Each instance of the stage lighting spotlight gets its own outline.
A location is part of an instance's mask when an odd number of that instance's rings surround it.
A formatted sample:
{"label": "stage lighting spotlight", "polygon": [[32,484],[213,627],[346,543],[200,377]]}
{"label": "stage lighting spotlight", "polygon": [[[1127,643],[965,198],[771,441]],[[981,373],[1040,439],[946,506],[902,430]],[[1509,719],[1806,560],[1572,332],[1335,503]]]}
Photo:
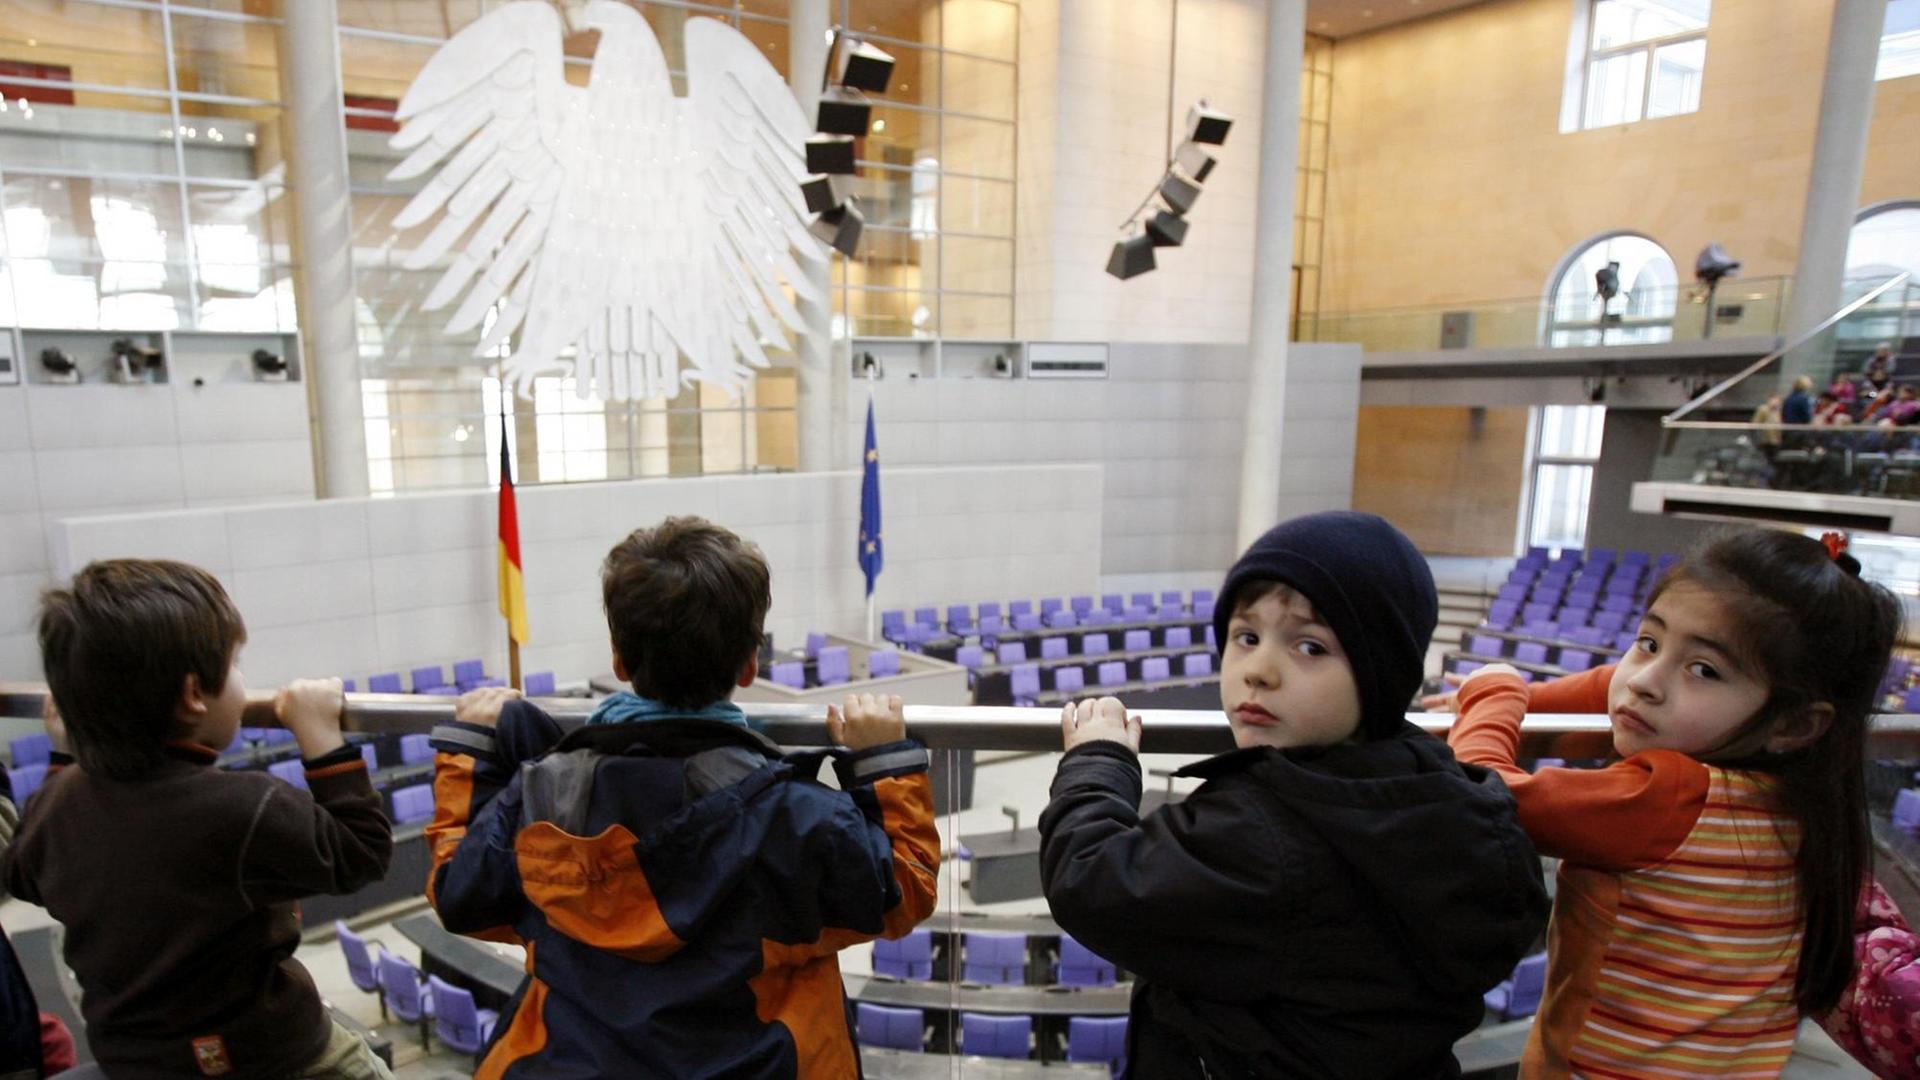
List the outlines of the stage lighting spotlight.
{"label": "stage lighting spotlight", "polygon": [[832,86],[822,94],[818,106],[816,130],[820,133],[859,136],[866,135],[871,118],[872,105],[861,91]]}
{"label": "stage lighting spotlight", "polygon": [[805,178],[801,185],[808,213],[823,214],[846,201],[852,193],[852,177],[848,174],[822,174]]}
{"label": "stage lighting spotlight", "polygon": [[1187,140],[1195,143],[1219,145],[1224,143],[1233,122],[1229,115],[1213,109],[1203,101],[1191,108],[1187,118]]}
{"label": "stage lighting spotlight", "polygon": [[1725,278],[1736,277],[1742,262],[1731,258],[1718,242],[1708,244],[1696,257],[1695,271],[1697,280],[1710,285],[1716,284]]}
{"label": "stage lighting spotlight", "polygon": [[1154,247],[1177,247],[1182,243],[1190,225],[1183,217],[1166,210],[1158,210],[1145,223],[1145,229],[1152,242]]}
{"label": "stage lighting spotlight", "polygon": [[895,61],[891,55],[867,42],[843,34],[838,36],[834,52],[834,82],[846,87],[878,94],[886,92]]}
{"label": "stage lighting spotlight", "polygon": [[809,226],[811,233],[849,257],[855,254],[864,225],[864,218],[858,207],[858,199],[849,199],[844,203],[823,213]]}
{"label": "stage lighting spotlight", "polygon": [[1158,187],[1158,193],[1174,213],[1184,215],[1191,210],[1201,191],[1200,186],[1189,179],[1176,167],[1168,170]]}
{"label": "stage lighting spotlight", "polygon": [[1197,143],[1189,141],[1180,144],[1175,153],[1175,162],[1183,172],[1197,183],[1205,183],[1216,163],[1216,159],[1210,155]]}
{"label": "stage lighting spotlight", "polygon": [[1127,237],[1114,245],[1107,268],[1108,273],[1123,280],[1155,269],[1154,243],[1152,237],[1142,231]]}
{"label": "stage lighting spotlight", "polygon": [[1610,300],[1618,295],[1620,291],[1619,269],[1620,264],[1615,260],[1595,272],[1596,294],[1604,300]]}
{"label": "stage lighting spotlight", "polygon": [[62,349],[50,346],[42,350],[39,357],[42,367],[56,377],[78,381],[77,363]]}
{"label": "stage lighting spotlight", "polygon": [[125,359],[130,367],[145,368],[157,368],[163,363],[164,355],[160,349],[136,344],[129,337],[113,340],[110,347],[111,356]]}
{"label": "stage lighting spotlight", "polygon": [[807,173],[815,174],[852,174],[856,171],[854,138],[844,134],[823,134],[810,137],[806,142],[805,159]]}
{"label": "stage lighting spotlight", "polygon": [[284,379],[289,371],[289,365],[284,356],[270,352],[262,347],[253,351],[251,358],[254,369],[264,379]]}

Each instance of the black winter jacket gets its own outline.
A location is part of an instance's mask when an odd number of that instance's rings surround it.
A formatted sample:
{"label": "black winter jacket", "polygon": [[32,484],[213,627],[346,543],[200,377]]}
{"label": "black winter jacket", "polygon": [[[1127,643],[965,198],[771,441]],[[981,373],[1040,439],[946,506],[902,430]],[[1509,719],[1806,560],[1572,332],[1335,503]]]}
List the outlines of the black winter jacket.
{"label": "black winter jacket", "polygon": [[1101,740],[1064,755],[1042,820],[1042,881],[1056,921],[1078,941],[1136,975],[1128,1040],[1130,1075],[1157,1079],[1262,1077],[1367,1078],[1458,1076],[1452,1045],[1483,1019],[1482,994],[1500,981],[1536,941],[1549,913],[1538,857],[1515,818],[1514,799],[1491,771],[1456,762],[1446,745],[1408,724],[1389,739],[1327,747],[1236,750],[1180,770],[1207,781],[1190,796],[1140,820],[1141,774],[1137,756],[1120,744]]}

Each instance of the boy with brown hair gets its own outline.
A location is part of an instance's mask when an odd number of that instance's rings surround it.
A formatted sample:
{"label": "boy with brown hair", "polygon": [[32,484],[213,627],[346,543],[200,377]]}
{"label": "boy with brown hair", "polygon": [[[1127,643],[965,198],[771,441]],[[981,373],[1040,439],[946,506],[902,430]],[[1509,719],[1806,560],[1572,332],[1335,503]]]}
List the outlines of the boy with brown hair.
{"label": "boy with brown hair", "polygon": [[[763,621],[771,600],[768,566],[757,550],[730,531],[695,517],[675,517],[622,539],[603,563],[602,581],[616,673],[634,688],[603,700],[584,728],[570,732],[510,690],[474,690],[456,703],[456,721],[434,731],[436,813],[428,832],[435,863],[427,891],[449,931],[526,943],[530,977],[503,1016],[476,1078],[553,1076],[787,1078],[857,1076],[859,1060],[836,958],[841,948],[879,936],[900,938],[933,911],[938,855],[925,748],[906,737],[900,699],[849,694],[843,710],[829,708],[829,735],[847,750],[786,755],[749,725],[730,695],[755,681]],[[827,757],[834,758],[840,791],[815,780]]]}
{"label": "boy with brown hair", "polygon": [[33,800],[3,864],[7,891],[50,912],[66,928],[65,957],[81,985],[88,1040],[97,1060],[116,1080],[184,1076],[361,1080],[390,1076],[361,1039],[331,1021],[308,973],[293,957],[301,933],[294,901],[318,893],[345,894],[384,876],[391,850],[391,828],[359,754],[340,734],[340,680],[298,680],[280,689],[273,706],[300,745],[311,795],[262,772],[224,771],[214,765],[238,729],[248,693],[237,660],[246,635],[239,613],[213,575],[184,563],[125,559],[91,563],[66,587],[43,595],[38,633],[49,690],[64,724],[48,722],[58,751],[68,736],[79,767],[57,767]]}

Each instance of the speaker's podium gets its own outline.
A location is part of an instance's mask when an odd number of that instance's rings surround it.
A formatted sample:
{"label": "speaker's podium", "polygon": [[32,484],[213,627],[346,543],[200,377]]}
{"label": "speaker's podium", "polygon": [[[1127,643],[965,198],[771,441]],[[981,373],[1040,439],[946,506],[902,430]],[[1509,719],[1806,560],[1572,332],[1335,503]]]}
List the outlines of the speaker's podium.
{"label": "speaker's podium", "polygon": [[[893,645],[837,635],[827,635],[825,645],[846,648],[849,681],[819,685],[817,664],[813,659],[797,658],[786,663],[800,663],[806,675],[804,688],[773,681],[770,664],[763,661],[761,674],[751,686],[737,690],[732,698],[736,703],[839,704],[848,693],[898,694],[907,705],[972,705],[966,669],[957,664],[924,655],[894,650]],[[967,809],[971,805],[974,770],[974,751],[968,750],[934,750],[931,755],[931,775],[935,814],[941,816]],[[871,656],[877,652],[896,652],[898,672],[871,678]]]}

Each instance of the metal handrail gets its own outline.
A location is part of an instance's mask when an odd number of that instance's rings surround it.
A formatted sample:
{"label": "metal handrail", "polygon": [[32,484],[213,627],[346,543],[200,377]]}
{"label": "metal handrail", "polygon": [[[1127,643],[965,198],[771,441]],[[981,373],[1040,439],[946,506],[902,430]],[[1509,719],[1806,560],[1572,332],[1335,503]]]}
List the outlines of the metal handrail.
{"label": "metal handrail", "polygon": [[[1058,751],[1063,743],[1059,711],[1049,708],[907,705],[907,730],[930,748],[939,750]],[[452,698],[401,694],[348,694],[343,727],[352,732],[391,734],[424,732],[453,718]],[[1143,720],[1143,752],[1210,755],[1233,748],[1227,721],[1219,711],[1146,709],[1132,711]],[[1610,723],[1603,715],[1548,714],[1527,716],[1522,728],[1521,757],[1603,758],[1611,752]],[[786,746],[822,746],[828,744],[824,704],[739,703],[743,712],[774,741]],[[1920,714],[1887,714],[1876,717],[1869,743],[1872,756],[1920,758]],[[0,716],[38,717],[45,692],[43,684],[0,682]],[[537,703],[567,729],[583,724],[597,702],[584,697],[537,698]],[[270,695],[251,693],[243,720],[249,726],[276,727]],[[1454,719],[1447,713],[1411,713],[1407,719],[1434,735],[1445,736]]]}
{"label": "metal handrail", "polygon": [[1662,427],[1678,427],[1682,418],[1803,344],[1836,325],[1841,321],[1892,288],[1907,281],[1911,276],[1910,272],[1902,271],[1838,310],[1813,328],[1801,334],[1662,418]]}

